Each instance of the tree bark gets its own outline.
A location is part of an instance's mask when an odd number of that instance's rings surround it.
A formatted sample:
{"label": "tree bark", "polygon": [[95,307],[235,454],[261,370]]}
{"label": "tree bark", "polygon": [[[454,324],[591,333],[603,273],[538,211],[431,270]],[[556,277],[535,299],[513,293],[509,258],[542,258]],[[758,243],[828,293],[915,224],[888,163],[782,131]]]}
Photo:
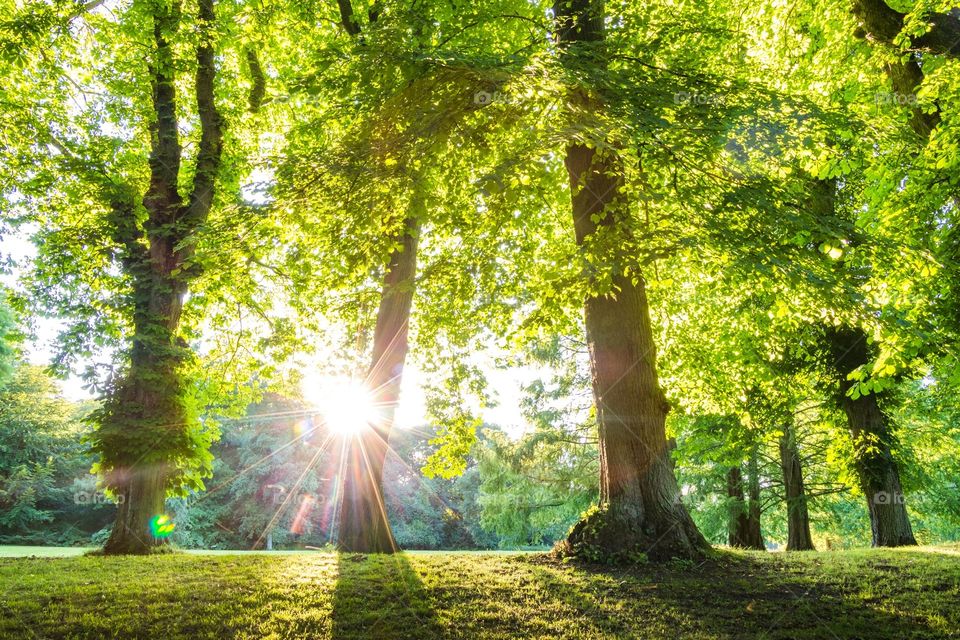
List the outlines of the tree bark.
{"label": "tree bark", "polygon": [[392,553],[398,549],[392,534],[383,498],[382,477],[408,346],[408,332],[410,312],[414,295],[420,222],[416,214],[405,218],[400,246],[392,252],[386,272],[374,334],[372,364],[367,376],[367,385],[382,417],[366,431],[352,438],[347,446],[345,472],[340,501],[340,519],[336,544],[343,551],[373,553]]}
{"label": "tree bark", "polygon": [[[960,330],[960,248],[960,225],[954,216],[946,230],[939,252],[943,266],[944,291],[937,301],[940,315],[947,319],[950,330],[955,334]],[[902,32],[906,15],[892,8],[883,0],[854,0],[853,12],[860,22],[857,35],[893,48],[897,36]],[[910,49],[954,59],[960,58],[960,9],[956,8],[944,13],[931,13],[926,17],[930,28],[928,33],[910,38]],[[887,74],[894,92],[901,100],[906,98],[913,102],[925,76],[917,55],[887,65]],[[922,141],[927,142],[935,128],[941,123],[942,118],[938,104],[932,112],[925,112],[913,103],[909,125]],[[960,198],[954,194],[954,212]],[[944,348],[949,352],[950,346]]]}
{"label": "tree bark", "polygon": [[[910,44],[912,49],[936,55],[943,55],[949,57],[960,57],[960,9],[954,9],[944,13],[931,13],[925,17],[931,28],[924,34],[911,38]],[[892,44],[897,35],[902,31],[906,15],[890,7],[885,0],[854,0],[852,11],[859,20],[863,35],[886,44]]]}
{"label": "tree bark", "polygon": [[801,461],[796,440],[796,432],[793,423],[789,422],[784,426],[784,430],[779,440],[779,448],[784,490],[786,495],[788,532],[787,551],[815,550],[810,531],[808,507],[803,478]]}
{"label": "tree bark", "polygon": [[[131,366],[124,382],[111,402],[112,409],[104,428],[129,434],[121,444],[115,438],[111,444],[137,456],[111,472],[106,479],[117,495],[122,497],[111,534],[104,548],[105,553],[147,553],[151,548],[163,544],[164,540],[153,536],[149,525],[151,518],[162,514],[170,474],[173,470],[169,462],[152,450],[162,438],[164,449],[177,445],[176,441],[186,437],[187,421],[181,403],[182,385],[178,371],[181,358],[172,328],[176,326],[180,313],[179,297],[154,293],[136,326]],[[157,303],[166,298],[166,305]]]}
{"label": "tree bark", "polygon": [[746,547],[749,536],[749,524],[743,486],[742,470],[738,465],[729,469],[727,475],[728,519],[728,546],[742,548]]}
{"label": "tree bark", "polygon": [[[658,382],[655,347],[643,277],[618,265],[603,265],[611,270],[611,291],[589,295],[585,304],[585,320],[598,422],[600,466],[600,508],[573,526],[563,547],[565,552],[608,561],[630,561],[642,553],[653,560],[700,556],[708,546],[682,504],[665,431],[668,404]],[[584,248],[598,231],[614,243],[626,239],[629,213],[624,197],[622,161],[616,151],[601,152],[583,142],[567,146],[565,160],[571,191],[574,229],[577,244]],[[575,69],[582,63],[604,66],[599,46],[604,42],[604,5],[602,0],[558,0],[555,6],[557,38],[562,61]],[[603,106],[576,89],[572,97],[597,111]],[[587,275],[595,283],[594,274]]]}
{"label": "tree bark", "polygon": [[122,554],[147,553],[166,541],[151,532],[151,519],[163,514],[166,492],[178,479],[178,461],[191,456],[191,425],[184,404],[184,383],[179,369],[189,350],[177,335],[184,298],[192,275],[187,267],[195,247],[194,234],[210,213],[222,150],[222,122],[214,101],[215,65],[211,31],[215,18],[213,0],[199,0],[198,24],[201,35],[196,51],[197,68],[195,86],[201,133],[192,187],[185,200],[178,187],[182,151],[179,140],[173,54],[169,40],[179,27],[180,7],[158,2],[153,7],[154,59],[150,62],[154,115],[151,125],[150,182],[142,203],[148,214],[141,230],[132,201],[113,201],[110,217],[114,241],[122,248],[122,267],[131,276],[134,317],[129,369],[101,413],[97,450],[106,473],[105,481],[118,498],[117,518],[103,552]]}
{"label": "tree bark", "polygon": [[747,535],[745,547],[750,549],[765,550],[765,546],[762,535],[761,526],[761,507],[760,496],[761,490],[758,463],[758,452],[755,446],[751,449],[748,461],[748,482]]}
{"label": "tree bark", "polygon": [[759,550],[766,550],[761,534],[760,519],[760,492],[759,479],[755,462],[751,460],[748,464],[748,474],[747,481],[749,500],[745,499],[743,478],[741,468],[737,466],[730,468],[727,474],[728,514],[728,544],[732,547]]}
{"label": "tree bark", "polygon": [[[411,209],[405,219],[399,247],[390,254],[375,328],[372,362],[366,381],[373,400],[380,409],[380,421],[348,443],[343,489],[340,495],[337,546],[343,551],[374,553],[392,553],[398,550],[389,522],[383,497],[382,478],[408,345],[409,318],[415,287],[418,242],[423,211],[423,195],[415,183]],[[361,27],[357,21],[350,0],[337,0],[341,23],[345,31],[361,44],[365,43]],[[376,1],[368,11],[369,24],[374,24],[378,20],[380,7]]]}
{"label": "tree bark", "polygon": [[855,466],[861,488],[867,501],[871,524],[873,546],[893,547],[917,544],[909,520],[897,465],[892,453],[893,438],[889,418],[879,404],[877,393],[851,398],[848,393],[854,383],[847,379],[847,373],[870,361],[866,333],[858,328],[829,328],[827,334],[835,375],[839,383],[839,402],[846,415],[854,448]]}

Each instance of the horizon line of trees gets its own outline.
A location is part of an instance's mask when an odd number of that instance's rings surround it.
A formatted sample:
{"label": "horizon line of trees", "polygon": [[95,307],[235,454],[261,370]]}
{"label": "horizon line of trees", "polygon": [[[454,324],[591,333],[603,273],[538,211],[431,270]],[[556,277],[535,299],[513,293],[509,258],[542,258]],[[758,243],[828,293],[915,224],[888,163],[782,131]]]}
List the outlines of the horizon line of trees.
{"label": "horizon line of trees", "polygon": [[[399,545],[407,549],[547,549],[555,544],[597,499],[597,448],[588,423],[572,428],[556,415],[556,391],[538,380],[527,390],[529,429],[512,437],[494,425],[482,425],[463,473],[451,479],[424,477],[420,469],[430,454],[436,429],[401,429],[393,436],[384,474],[384,499],[392,532]],[[268,393],[262,402],[250,407],[243,418],[221,421],[221,437],[210,447],[216,463],[207,488],[167,505],[176,527],[169,541],[182,549],[328,548],[335,542],[337,477],[344,450],[324,445],[328,439],[318,414],[300,402]],[[98,487],[90,468],[94,458],[80,442],[92,427],[85,419],[95,410],[96,402],[66,402],[44,368],[20,363],[0,393],[0,544],[67,546],[102,545],[109,536],[116,509],[115,499]],[[677,457],[677,470],[684,503],[691,507],[694,521],[710,543],[757,549],[794,548],[791,502],[779,453],[780,439],[774,435],[757,444],[754,463],[729,467],[729,457],[739,450],[688,453]],[[804,453],[809,542],[825,550],[870,544],[868,512],[842,480],[845,472],[829,454],[830,438],[838,426],[809,406],[804,419],[797,422],[797,445]],[[922,544],[960,540],[960,506],[949,478],[956,478],[955,457],[931,465],[911,457],[905,471],[912,490],[907,507]],[[944,427],[956,423],[957,416],[930,402],[934,398],[917,388],[908,421],[943,420]],[[706,428],[731,428],[734,422],[714,416],[678,418],[675,428],[687,438]],[[740,489],[731,492],[730,477],[739,475]],[[922,442],[908,442],[910,448],[922,449]],[[325,447],[319,459],[311,464],[314,454]],[[913,481],[931,473],[938,477]]]}

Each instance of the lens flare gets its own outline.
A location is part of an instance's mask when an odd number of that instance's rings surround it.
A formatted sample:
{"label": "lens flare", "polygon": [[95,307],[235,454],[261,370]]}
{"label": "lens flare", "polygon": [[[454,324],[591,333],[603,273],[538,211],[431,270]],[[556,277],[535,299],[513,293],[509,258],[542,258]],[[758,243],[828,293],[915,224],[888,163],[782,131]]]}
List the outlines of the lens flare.
{"label": "lens flare", "polygon": [[291,533],[298,535],[304,534],[309,515],[317,501],[312,495],[302,495],[301,503],[290,529]]}
{"label": "lens flare", "polygon": [[175,528],[175,524],[171,521],[170,517],[165,514],[159,514],[150,519],[150,531],[154,537],[163,539],[169,537]]}

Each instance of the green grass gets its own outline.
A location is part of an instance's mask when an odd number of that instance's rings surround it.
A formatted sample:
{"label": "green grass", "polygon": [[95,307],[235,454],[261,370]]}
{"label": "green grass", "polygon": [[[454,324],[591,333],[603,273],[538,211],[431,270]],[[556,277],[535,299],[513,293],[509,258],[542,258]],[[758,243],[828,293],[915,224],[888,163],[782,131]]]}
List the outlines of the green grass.
{"label": "green grass", "polygon": [[904,550],[870,550],[801,554],[725,552],[698,566],[681,563],[621,570],[563,564],[532,554],[433,553],[372,556],[325,554],[168,554],[144,558],[72,557],[0,558],[0,638],[599,638],[960,638],[960,548],[955,546]]}
{"label": "green grass", "polygon": [[78,556],[93,550],[95,548],[64,547],[28,546],[6,545],[0,545],[0,558],[15,557],[27,557],[31,556],[42,557],[67,557]]}

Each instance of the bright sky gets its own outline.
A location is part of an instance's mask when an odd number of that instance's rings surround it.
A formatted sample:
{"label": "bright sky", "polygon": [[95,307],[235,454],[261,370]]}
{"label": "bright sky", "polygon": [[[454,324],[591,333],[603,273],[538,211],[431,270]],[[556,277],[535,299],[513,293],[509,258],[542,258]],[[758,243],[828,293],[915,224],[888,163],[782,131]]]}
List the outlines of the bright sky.
{"label": "bright sky", "polygon": [[[536,379],[536,372],[528,368],[499,369],[492,366],[483,368],[488,380],[490,394],[496,402],[496,406],[483,408],[475,405],[470,408],[479,414],[486,423],[498,425],[513,437],[520,437],[527,425],[520,409],[522,387]],[[412,428],[426,424],[426,399],[424,389],[425,375],[414,363],[408,363],[404,370],[400,402],[395,418],[395,426],[399,428]],[[319,408],[336,410],[342,397],[350,397],[352,383],[346,378],[321,374],[308,374],[304,376],[303,390],[305,399]]]}
{"label": "bright sky", "polygon": [[[487,423],[498,425],[515,438],[520,436],[527,427],[520,408],[523,387],[537,378],[537,372],[531,368],[522,367],[506,369],[495,367],[493,354],[478,354],[478,363],[488,379],[490,396],[497,402],[496,406],[487,408],[473,407]],[[396,426],[403,429],[426,424],[424,386],[425,376],[415,363],[409,363],[405,369],[401,390],[401,398],[396,417]],[[50,362],[53,353],[52,344],[62,323],[52,319],[34,318],[36,339],[25,345],[28,359],[33,364],[44,365]],[[311,376],[308,372],[305,376],[304,388],[312,397],[308,401],[329,406],[333,398],[344,388],[345,380],[341,377],[318,374]],[[27,238],[29,234],[23,232],[17,235],[6,235],[0,241],[0,258],[11,257],[17,264],[23,264],[35,255],[35,249]],[[82,381],[75,375],[61,382],[64,396],[73,401],[91,398],[91,394],[82,387]],[[0,282],[12,288],[17,288],[18,268],[0,275]]]}

